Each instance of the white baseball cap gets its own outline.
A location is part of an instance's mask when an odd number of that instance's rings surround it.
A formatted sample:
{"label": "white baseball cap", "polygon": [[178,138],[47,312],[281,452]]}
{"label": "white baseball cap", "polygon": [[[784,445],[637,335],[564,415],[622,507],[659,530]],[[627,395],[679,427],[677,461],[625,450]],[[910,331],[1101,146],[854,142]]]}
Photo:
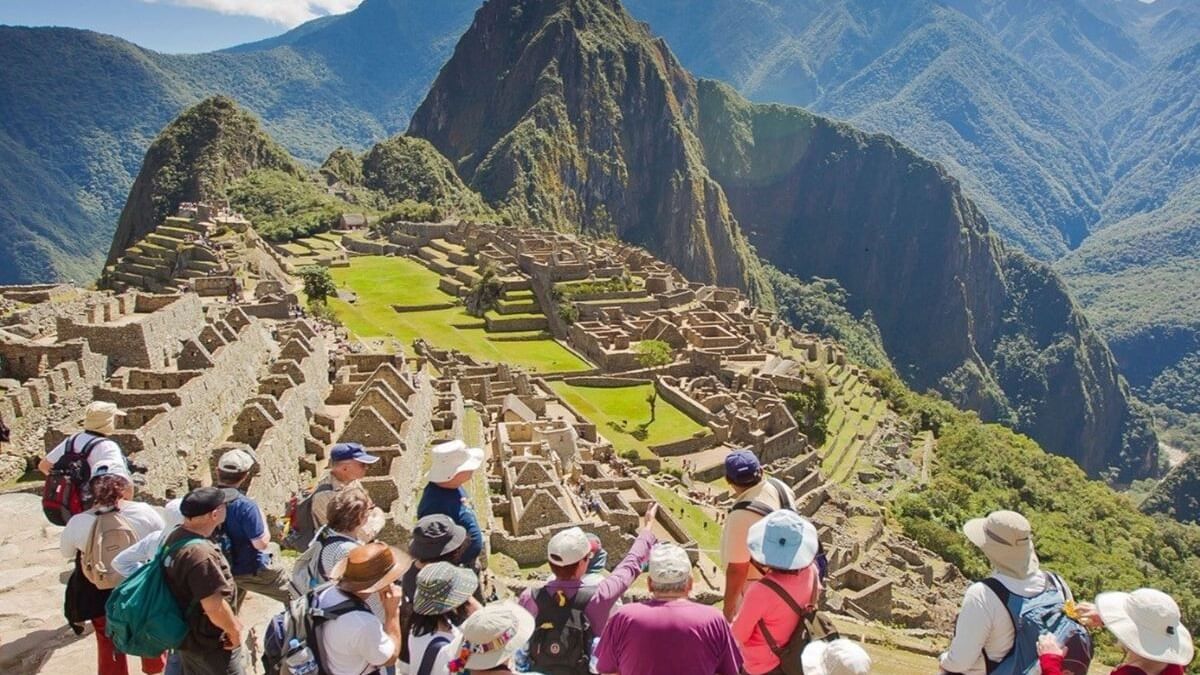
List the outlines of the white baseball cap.
{"label": "white baseball cap", "polygon": [[802,652],[801,659],[804,675],[870,675],[872,663],[870,657],[860,645],[847,639],[837,639],[830,641],[815,641],[808,644]]}
{"label": "white baseball cap", "polygon": [[671,543],[660,543],[653,548],[650,555],[648,568],[650,579],[657,584],[664,585],[672,585],[682,583],[692,575],[692,565],[687,553],[682,547]]}
{"label": "white baseball cap", "polygon": [[245,449],[241,448],[233,448],[222,454],[218,462],[218,469],[231,473],[244,473],[250,471],[256,461],[255,456]]}
{"label": "white baseball cap", "polygon": [[566,566],[575,564],[581,561],[591,554],[591,543],[584,531],[578,527],[571,527],[555,534],[548,543],[548,558],[551,563],[558,566]]}

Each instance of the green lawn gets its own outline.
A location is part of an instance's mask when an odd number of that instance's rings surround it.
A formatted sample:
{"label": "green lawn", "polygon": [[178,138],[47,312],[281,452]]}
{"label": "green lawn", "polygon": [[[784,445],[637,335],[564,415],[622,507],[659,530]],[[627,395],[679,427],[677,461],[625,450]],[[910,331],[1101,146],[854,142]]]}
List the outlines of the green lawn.
{"label": "green lawn", "polygon": [[715,560],[719,557],[716,552],[720,550],[721,528],[705,511],[677,493],[648,481],[641,481],[647,488],[660,505],[660,510],[667,510],[697,543],[698,547],[706,552]]}
{"label": "green lawn", "polygon": [[[650,420],[650,407],[646,399],[653,386],[649,384],[618,388],[582,387],[554,381],[551,386],[561,396],[590,421],[597,425],[599,432],[611,441],[618,453],[633,449],[644,457],[651,457],[649,446],[686,439],[707,428],[694,421],[660,396],[657,403],[657,417],[655,422],[647,427],[648,434],[645,440],[638,440],[629,433]],[[625,422],[625,433],[611,426],[610,422],[618,424]]]}
{"label": "green lawn", "polygon": [[469,316],[462,307],[416,312],[395,312],[392,305],[417,305],[447,302],[453,298],[438,289],[439,275],[413,260],[397,257],[370,256],[353,258],[349,267],[333,268],[331,272],[337,286],[355,292],[359,299],[353,304],[331,298],[329,302],[339,318],[352,333],[363,338],[395,337],[411,354],[411,342],[422,337],[437,347],[455,349],[479,359],[510,364],[542,372],[588,371],[590,366],[554,340],[508,341],[490,339],[494,337],[512,337],[512,333],[489,334],[481,328],[456,328],[455,325],[482,325],[482,319]]}

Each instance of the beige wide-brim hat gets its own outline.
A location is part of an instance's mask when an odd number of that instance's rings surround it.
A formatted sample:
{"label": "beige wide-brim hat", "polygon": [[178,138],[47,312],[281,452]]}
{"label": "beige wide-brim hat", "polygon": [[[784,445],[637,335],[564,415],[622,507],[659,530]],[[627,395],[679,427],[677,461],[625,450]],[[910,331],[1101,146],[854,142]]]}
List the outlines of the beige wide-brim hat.
{"label": "beige wide-brim hat", "polygon": [[1105,626],[1125,648],[1137,655],[1158,663],[1185,666],[1191,662],[1194,656],[1194,645],[1189,631],[1181,624],[1181,615],[1178,605],[1169,595],[1154,589],[1139,589],[1131,593],[1115,592],[1103,593],[1097,596],[1095,605]]}
{"label": "beige wide-brim hat", "polygon": [[508,662],[520,648],[527,644],[535,629],[535,618],[514,601],[489,604],[474,613],[460,626],[460,635],[450,644],[450,653],[453,659],[465,659],[464,667],[471,670],[492,670]]}
{"label": "beige wide-brim hat", "polygon": [[84,430],[106,435],[112,434],[115,430],[116,418],[127,415],[117,407],[114,403],[102,401],[95,401],[87,406],[83,424]]}
{"label": "beige wide-brim hat", "polygon": [[483,449],[468,447],[462,440],[455,440],[437,445],[432,448],[432,460],[428,478],[429,482],[440,483],[448,481],[460,472],[476,470],[482,463],[484,458]]}
{"label": "beige wide-brim hat", "polygon": [[998,571],[1017,578],[1026,578],[1036,573],[1041,568],[1033,543],[1031,526],[1026,518],[1020,514],[1012,511],[994,511],[984,518],[979,518],[968,521],[963,528],[964,534],[972,544],[979,548]]}

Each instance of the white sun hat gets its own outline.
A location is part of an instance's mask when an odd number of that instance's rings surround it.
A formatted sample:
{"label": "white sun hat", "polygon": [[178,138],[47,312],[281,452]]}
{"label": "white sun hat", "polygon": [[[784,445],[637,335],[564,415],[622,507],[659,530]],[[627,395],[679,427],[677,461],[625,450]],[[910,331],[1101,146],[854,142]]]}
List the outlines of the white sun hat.
{"label": "white sun hat", "polygon": [[838,639],[830,641],[812,641],[804,649],[801,656],[801,664],[804,675],[870,675],[872,664],[870,657],[860,645],[847,639]]}
{"label": "white sun hat", "polygon": [[1103,593],[1097,596],[1095,604],[1105,627],[1130,651],[1144,658],[1160,663],[1185,666],[1193,660],[1194,646],[1189,631],[1181,624],[1181,612],[1175,600],[1163,592],[1154,589],[1142,588],[1129,593],[1115,592]]}
{"label": "white sun hat", "polygon": [[471,471],[477,469],[482,463],[485,454],[482,449],[469,447],[462,440],[455,440],[436,445],[431,449],[432,461],[429,473],[429,482],[438,483],[449,481],[457,474],[464,471]]}

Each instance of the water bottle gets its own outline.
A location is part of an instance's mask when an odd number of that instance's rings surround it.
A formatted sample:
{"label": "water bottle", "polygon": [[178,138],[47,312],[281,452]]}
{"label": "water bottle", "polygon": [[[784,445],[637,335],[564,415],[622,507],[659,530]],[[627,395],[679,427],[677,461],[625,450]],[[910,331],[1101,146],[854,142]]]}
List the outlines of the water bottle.
{"label": "water bottle", "polygon": [[319,666],[309,648],[297,638],[292,638],[289,642],[285,660],[291,675],[311,675],[318,672]]}

